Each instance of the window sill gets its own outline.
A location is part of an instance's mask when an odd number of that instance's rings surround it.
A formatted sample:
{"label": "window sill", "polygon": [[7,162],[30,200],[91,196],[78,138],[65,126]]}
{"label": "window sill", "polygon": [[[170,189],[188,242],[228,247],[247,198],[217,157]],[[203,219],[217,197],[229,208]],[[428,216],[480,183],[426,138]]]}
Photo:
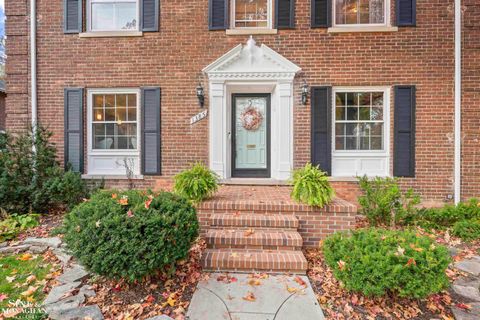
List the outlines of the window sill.
{"label": "window sill", "polygon": [[89,38],[108,37],[139,37],[143,36],[143,32],[139,31],[109,31],[107,32],[88,32],[80,33],[79,36],[81,38]]}
{"label": "window sill", "polygon": [[262,35],[262,34],[266,35],[273,34],[277,34],[279,30],[275,29],[227,29],[226,32],[227,35]]}
{"label": "window sill", "polygon": [[339,26],[335,27],[332,27],[328,28],[328,33],[348,33],[369,32],[396,32],[398,31],[398,27],[386,26],[357,26],[353,27],[347,26],[343,26],[337,27]]}
{"label": "window sill", "polygon": [[[82,174],[82,179],[91,180],[103,180],[101,179],[108,180],[128,180],[129,178],[125,175],[104,175],[94,174],[92,175],[88,174],[84,174],[83,176]],[[134,180],[143,180],[145,176],[141,175],[135,175],[131,178]]]}

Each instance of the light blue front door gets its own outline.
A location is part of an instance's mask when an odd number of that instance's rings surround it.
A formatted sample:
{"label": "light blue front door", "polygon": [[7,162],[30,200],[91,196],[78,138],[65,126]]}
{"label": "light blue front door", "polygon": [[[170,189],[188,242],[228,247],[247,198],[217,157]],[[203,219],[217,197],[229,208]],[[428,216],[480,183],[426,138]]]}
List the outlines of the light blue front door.
{"label": "light blue front door", "polygon": [[235,94],[233,97],[233,130],[234,134],[233,145],[233,165],[232,176],[243,177],[269,177],[270,173],[269,166],[269,158],[270,118],[269,120],[270,99],[270,95],[253,95]]}

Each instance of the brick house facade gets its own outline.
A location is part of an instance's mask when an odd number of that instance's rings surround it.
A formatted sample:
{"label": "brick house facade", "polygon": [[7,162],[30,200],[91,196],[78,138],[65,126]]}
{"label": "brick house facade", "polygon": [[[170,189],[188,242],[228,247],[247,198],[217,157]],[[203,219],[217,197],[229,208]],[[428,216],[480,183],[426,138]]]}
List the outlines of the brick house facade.
{"label": "brick house facade", "polygon": [[[454,190],[454,0],[437,0],[415,1],[376,0],[368,2],[372,8],[342,6],[341,0],[258,1],[258,5],[266,4],[267,12],[255,11],[256,28],[246,30],[244,26],[252,22],[247,8],[226,0],[160,1],[130,1],[141,6],[132,9],[148,28],[137,28],[137,19],[129,31],[103,31],[121,19],[120,9],[104,9],[93,9],[95,1],[57,1],[37,0],[37,18],[38,120],[53,131],[60,161],[70,156],[86,176],[106,176],[112,186],[125,184],[122,160],[129,158],[138,175],[137,186],[161,186],[169,183],[171,177],[194,162],[201,161],[207,163],[226,180],[244,171],[246,176],[259,174],[277,180],[285,180],[290,169],[312,161],[329,171],[341,197],[355,200],[356,187],[352,177],[359,174],[399,176],[403,185],[413,187],[427,200],[445,201],[452,198]],[[465,0],[463,28],[463,109],[462,198],[480,196],[479,104],[480,26],[478,0]],[[29,24],[28,0],[6,0],[7,28],[7,129],[20,130],[30,123]],[[237,153],[253,154],[254,160],[231,161],[233,145],[231,135],[239,120],[238,114],[232,120],[233,98],[239,106],[243,99],[232,95],[242,93],[254,98],[264,116],[265,131],[273,130],[264,152],[252,150],[260,143],[246,143],[245,150],[235,149]],[[108,109],[131,111],[132,117],[115,114],[113,123],[105,123]],[[65,106],[75,108],[76,102],[84,116],[74,119],[65,114]],[[200,109],[196,91],[200,81],[205,93],[205,109]],[[190,118],[205,110],[209,110],[206,118],[191,125]],[[70,120],[82,127],[66,132],[65,124]],[[269,96],[271,113],[267,115],[266,103],[258,93]],[[65,137],[75,138],[79,133],[82,141],[65,142]],[[305,105],[302,100],[305,83],[309,92]],[[120,126],[130,124],[121,137],[117,131]],[[245,140],[259,138],[244,130]],[[253,161],[254,170],[248,171],[248,161]],[[118,125],[110,134],[109,125]],[[145,106],[145,101],[155,101],[149,106]],[[220,116],[217,110],[228,110]],[[254,41],[247,41],[252,33]]]}

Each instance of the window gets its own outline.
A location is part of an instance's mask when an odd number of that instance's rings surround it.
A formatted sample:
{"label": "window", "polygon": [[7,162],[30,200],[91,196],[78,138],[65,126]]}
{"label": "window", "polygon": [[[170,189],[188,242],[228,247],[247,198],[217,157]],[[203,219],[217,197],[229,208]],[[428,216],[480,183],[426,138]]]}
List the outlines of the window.
{"label": "window", "polygon": [[251,28],[266,29],[272,27],[272,21],[271,17],[272,15],[272,11],[271,0],[232,0],[233,3],[232,8],[233,24],[232,28]]}
{"label": "window", "polygon": [[384,92],[336,92],[335,97],[335,150],[384,150],[383,134],[384,130]]}
{"label": "window", "polygon": [[96,93],[92,95],[92,135],[92,150],[137,150],[138,146],[138,141],[137,120],[138,116],[137,111],[137,94],[127,94],[121,93],[115,94],[111,93],[105,94],[98,94]]}
{"label": "window", "polygon": [[139,5],[138,0],[88,0],[88,31],[137,31],[139,27],[138,25],[139,17]]}
{"label": "window", "polygon": [[389,4],[389,0],[335,0],[334,11],[334,21],[336,26],[343,25],[387,25],[388,20]]}

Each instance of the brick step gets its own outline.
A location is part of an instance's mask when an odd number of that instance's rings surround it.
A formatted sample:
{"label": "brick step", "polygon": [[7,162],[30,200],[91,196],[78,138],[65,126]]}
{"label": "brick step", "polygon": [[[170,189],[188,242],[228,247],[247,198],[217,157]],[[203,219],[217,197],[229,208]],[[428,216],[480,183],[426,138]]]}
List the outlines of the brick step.
{"label": "brick step", "polygon": [[236,249],[206,249],[201,259],[201,263],[204,270],[215,271],[257,272],[269,272],[273,273],[284,272],[300,274],[305,274],[308,266],[306,258],[301,251],[286,251],[264,250],[259,251]]}
{"label": "brick step", "polygon": [[243,227],[250,228],[248,227],[273,228],[288,228],[297,229],[299,224],[298,219],[294,215],[270,214],[254,214],[242,213],[238,214],[232,213],[223,213],[221,214],[212,214],[210,218],[210,226],[217,227]]}
{"label": "brick step", "polygon": [[296,231],[252,229],[241,230],[209,229],[206,234],[206,240],[209,248],[232,248],[255,249],[280,250],[300,250],[303,244],[303,240],[300,234]]}

